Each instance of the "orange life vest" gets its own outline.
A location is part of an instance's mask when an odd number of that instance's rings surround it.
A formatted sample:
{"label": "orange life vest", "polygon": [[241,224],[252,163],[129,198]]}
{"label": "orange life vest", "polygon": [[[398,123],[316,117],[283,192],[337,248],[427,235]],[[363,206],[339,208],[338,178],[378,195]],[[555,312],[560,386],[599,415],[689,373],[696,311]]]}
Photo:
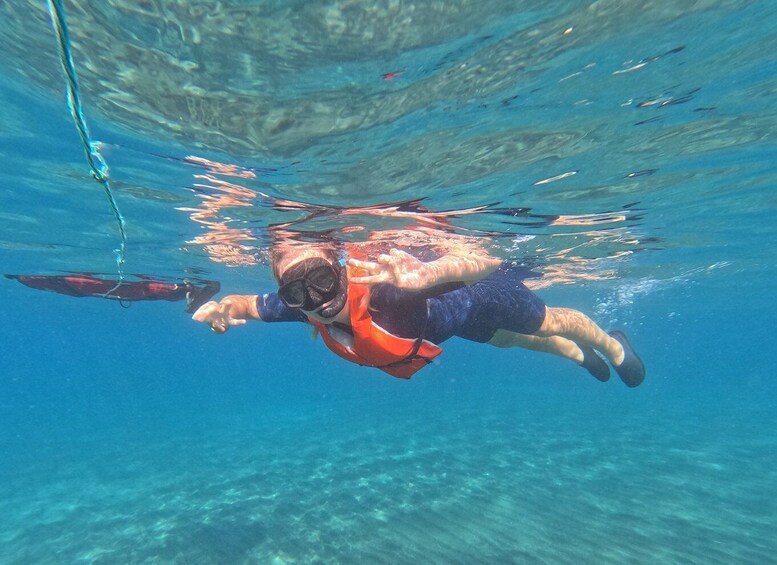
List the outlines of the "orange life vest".
{"label": "orange life vest", "polygon": [[442,348],[420,337],[416,339],[402,338],[388,332],[374,323],[368,307],[370,295],[369,286],[350,283],[350,276],[355,275],[354,270],[348,267],[349,282],[347,287],[350,322],[353,336],[333,326],[310,320],[319,331],[327,347],[339,356],[349,361],[360,365],[378,368],[394,377],[408,379],[442,353]]}

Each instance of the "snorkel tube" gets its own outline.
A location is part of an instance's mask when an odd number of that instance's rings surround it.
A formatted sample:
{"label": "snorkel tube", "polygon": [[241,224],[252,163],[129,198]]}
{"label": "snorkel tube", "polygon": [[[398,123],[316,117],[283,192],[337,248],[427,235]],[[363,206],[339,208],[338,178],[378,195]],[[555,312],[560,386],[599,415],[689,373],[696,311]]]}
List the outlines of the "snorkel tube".
{"label": "snorkel tube", "polygon": [[339,314],[345,305],[347,301],[348,294],[347,289],[347,275],[345,266],[340,266],[339,272],[337,293],[335,294],[334,298],[320,307],[316,312],[319,315],[324,318],[332,318]]}

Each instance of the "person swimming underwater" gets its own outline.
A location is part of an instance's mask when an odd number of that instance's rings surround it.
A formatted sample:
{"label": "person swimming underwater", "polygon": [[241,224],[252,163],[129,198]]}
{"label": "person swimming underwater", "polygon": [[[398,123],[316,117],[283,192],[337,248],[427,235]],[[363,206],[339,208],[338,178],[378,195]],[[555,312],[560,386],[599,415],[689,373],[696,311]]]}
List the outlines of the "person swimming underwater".
{"label": "person swimming underwater", "polygon": [[350,362],[379,369],[397,378],[409,378],[442,353],[441,344],[453,336],[498,347],[520,347],[562,356],[583,367],[599,381],[608,381],[610,369],[597,351],[607,359],[626,386],[635,387],[644,381],[645,368],[624,334],[618,330],[608,334],[583,313],[573,309],[549,307],[523,284],[527,270],[512,267],[482,252],[449,252],[431,261],[423,261],[404,251],[394,248],[371,259],[354,245],[338,246],[310,244],[303,247],[276,245],[271,252],[272,269],[279,286],[278,291],[259,295],[228,295],[218,302],[209,301],[194,312],[193,319],[208,324],[215,333],[223,333],[233,326],[245,324],[248,319],[269,322],[295,321],[310,323],[316,327],[328,348]]}

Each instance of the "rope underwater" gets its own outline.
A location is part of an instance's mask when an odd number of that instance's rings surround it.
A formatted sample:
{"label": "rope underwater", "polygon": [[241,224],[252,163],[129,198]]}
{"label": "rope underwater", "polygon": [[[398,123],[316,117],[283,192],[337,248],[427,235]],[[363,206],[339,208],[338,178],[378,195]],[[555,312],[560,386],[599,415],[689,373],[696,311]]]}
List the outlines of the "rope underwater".
{"label": "rope underwater", "polygon": [[48,0],[49,11],[58,42],[60,61],[67,80],[67,93],[68,105],[82,144],[92,177],[102,185],[117,224],[120,237],[120,248],[115,249],[118,274],[118,281],[115,287],[105,294],[109,294],[123,283],[126,243],[125,221],[118,207],[109,183],[109,172],[107,164],[100,152],[99,143],[91,139],[81,103],[78,80],[71,52],[69,37],[62,0]]}

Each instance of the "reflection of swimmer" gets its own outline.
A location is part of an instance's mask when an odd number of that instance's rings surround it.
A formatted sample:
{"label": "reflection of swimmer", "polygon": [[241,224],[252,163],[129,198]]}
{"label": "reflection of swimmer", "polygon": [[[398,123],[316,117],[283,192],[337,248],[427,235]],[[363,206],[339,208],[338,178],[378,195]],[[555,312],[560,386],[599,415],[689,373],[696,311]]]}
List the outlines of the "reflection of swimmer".
{"label": "reflection of swimmer", "polygon": [[243,324],[248,320],[309,322],[317,328],[330,349],[347,360],[361,365],[378,368],[396,377],[408,378],[442,352],[441,343],[454,336],[499,347],[519,347],[556,354],[576,362],[602,382],[611,375],[607,364],[594,350],[601,352],[613,366],[623,381],[632,388],[644,380],[644,367],[621,332],[606,333],[584,314],[572,309],[548,307],[521,283],[527,272],[506,266],[483,252],[448,252],[435,260],[424,262],[403,251],[392,249],[387,253],[368,256],[360,252],[358,245],[348,245],[344,251],[333,246],[309,244],[303,247],[278,244],[272,251],[273,272],[279,284],[278,292],[259,295],[230,295],[217,302],[211,301],[199,308],[192,318],[208,323],[215,333],[224,333],[230,326]]}

